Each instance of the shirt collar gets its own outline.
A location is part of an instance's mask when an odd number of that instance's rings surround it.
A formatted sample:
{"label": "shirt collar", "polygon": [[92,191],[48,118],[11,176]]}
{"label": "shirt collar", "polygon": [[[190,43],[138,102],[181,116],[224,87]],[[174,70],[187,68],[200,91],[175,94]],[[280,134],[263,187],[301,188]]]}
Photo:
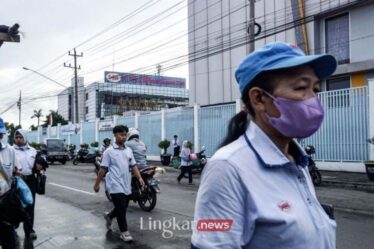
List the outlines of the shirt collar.
{"label": "shirt collar", "polygon": [[30,147],[28,143],[27,144],[23,146],[19,146],[15,144],[14,143],[14,148],[18,150],[26,150],[30,149]]}
{"label": "shirt collar", "polygon": [[[251,147],[265,167],[270,167],[268,168],[284,166],[288,165],[293,164],[276,146],[270,139],[254,122],[250,122],[246,132],[246,139],[249,146]],[[298,158],[296,158],[297,164],[303,167],[308,166],[308,157],[305,152],[297,142],[295,139],[291,142],[296,146],[297,150]]]}
{"label": "shirt collar", "polygon": [[126,149],[125,143],[124,145],[123,143],[123,147],[118,146],[115,142],[113,145],[112,145],[114,149]]}

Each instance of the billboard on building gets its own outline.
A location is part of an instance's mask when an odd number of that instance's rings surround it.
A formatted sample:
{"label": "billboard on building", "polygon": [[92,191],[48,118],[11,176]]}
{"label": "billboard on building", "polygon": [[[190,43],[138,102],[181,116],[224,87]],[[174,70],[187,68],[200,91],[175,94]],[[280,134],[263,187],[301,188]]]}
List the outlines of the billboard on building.
{"label": "billboard on building", "polygon": [[132,84],[139,85],[158,86],[163,87],[182,88],[186,88],[186,80],[183,78],[170,77],[153,75],[136,74],[128,73],[114,72],[104,71],[104,78],[106,83],[111,83]]}
{"label": "billboard on building", "polygon": [[61,127],[61,135],[69,135],[80,134],[80,124],[70,124],[62,126]]}

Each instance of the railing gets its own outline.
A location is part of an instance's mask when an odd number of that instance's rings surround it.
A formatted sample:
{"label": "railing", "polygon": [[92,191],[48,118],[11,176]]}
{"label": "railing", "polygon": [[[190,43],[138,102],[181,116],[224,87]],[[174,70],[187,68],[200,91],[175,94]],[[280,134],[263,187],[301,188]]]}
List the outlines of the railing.
{"label": "railing", "polygon": [[[367,141],[369,137],[368,103],[368,91],[367,87],[361,87],[320,93],[319,95],[325,110],[325,118],[321,128],[316,134],[309,138],[300,141],[302,146],[313,145],[316,149],[315,159],[319,160],[342,161],[361,161],[369,159],[369,147]],[[221,105],[198,108],[198,114],[195,118],[193,108],[178,108],[165,110],[164,120],[165,126],[165,138],[172,141],[173,135],[177,134],[180,141],[189,140],[207,148],[206,152],[208,156],[212,156],[222,141],[227,131],[227,126],[230,119],[235,113],[235,104],[230,104]],[[160,154],[160,150],[158,147],[162,134],[162,117],[161,112],[155,112],[150,114],[143,114],[138,117],[138,127],[140,131],[141,138],[147,146],[149,155],[156,156]],[[89,144],[95,140],[95,123],[83,123],[83,142]],[[135,127],[137,116],[129,116],[127,117],[119,117],[116,123],[126,125],[129,127]],[[112,131],[98,131],[100,144],[105,137],[112,138],[113,136]],[[74,134],[70,136],[70,143],[80,146],[80,134]],[[35,131],[28,134],[30,141],[37,141],[37,132]],[[194,141],[194,128],[198,129],[199,141]],[[199,127],[194,127],[195,119],[197,118]],[[40,140],[42,142],[47,136],[43,135]],[[171,153],[173,149],[172,145],[167,152]],[[68,141],[68,136],[60,136]]]}

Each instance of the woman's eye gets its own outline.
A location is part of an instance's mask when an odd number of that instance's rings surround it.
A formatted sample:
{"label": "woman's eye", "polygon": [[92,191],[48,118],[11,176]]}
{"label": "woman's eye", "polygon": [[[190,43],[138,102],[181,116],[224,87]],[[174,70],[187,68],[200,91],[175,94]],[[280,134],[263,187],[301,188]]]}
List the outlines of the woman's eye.
{"label": "woman's eye", "polygon": [[301,91],[306,90],[306,87],[298,87],[294,90]]}

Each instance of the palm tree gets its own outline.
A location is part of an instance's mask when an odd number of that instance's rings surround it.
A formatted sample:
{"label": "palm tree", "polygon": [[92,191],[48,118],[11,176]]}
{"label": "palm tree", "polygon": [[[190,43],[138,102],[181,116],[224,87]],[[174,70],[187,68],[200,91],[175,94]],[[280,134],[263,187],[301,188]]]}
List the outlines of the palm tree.
{"label": "palm tree", "polygon": [[40,123],[40,119],[43,115],[42,114],[42,109],[38,109],[40,110],[34,110],[34,112],[33,116],[30,117],[33,118],[37,118],[37,126],[38,128]]}

